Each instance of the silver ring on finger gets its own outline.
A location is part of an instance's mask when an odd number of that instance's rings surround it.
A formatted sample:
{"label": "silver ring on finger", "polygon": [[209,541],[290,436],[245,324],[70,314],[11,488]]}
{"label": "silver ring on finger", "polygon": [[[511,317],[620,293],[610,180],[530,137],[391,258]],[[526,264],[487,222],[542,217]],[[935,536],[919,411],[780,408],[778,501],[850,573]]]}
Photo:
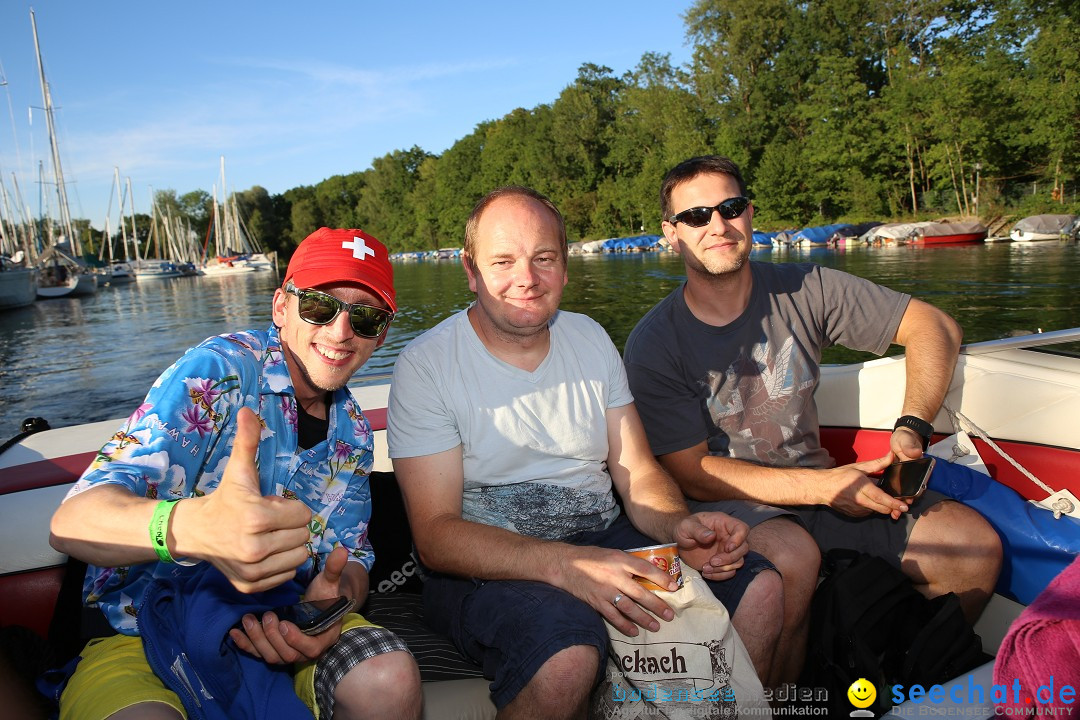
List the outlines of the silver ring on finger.
{"label": "silver ring on finger", "polygon": [[624,599],[624,595],[621,593],[617,593],[612,602],[613,605],[617,607],[620,600]]}

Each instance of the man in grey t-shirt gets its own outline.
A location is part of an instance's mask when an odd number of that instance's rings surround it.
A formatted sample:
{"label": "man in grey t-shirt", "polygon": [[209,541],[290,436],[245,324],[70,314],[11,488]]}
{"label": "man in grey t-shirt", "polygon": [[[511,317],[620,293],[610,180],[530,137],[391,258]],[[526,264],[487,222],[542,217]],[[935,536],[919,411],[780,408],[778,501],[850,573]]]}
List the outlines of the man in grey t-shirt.
{"label": "man in grey t-shirt", "polygon": [[[816,579],[818,553],[806,530],[822,550],[844,546],[883,556],[901,568],[926,595],[957,592],[969,621],[977,617],[992,593],[1000,566],[1001,548],[996,532],[974,510],[929,492],[910,506],[882,491],[869,476],[897,459],[920,458],[933,430],[931,423],[950,384],[962,332],[950,316],[925,303],[848,274],[808,264],[779,264],[750,262],[753,212],[739,169],[727,158],[708,156],[686,160],[666,175],[661,191],[664,234],[684,262],[688,280],[644,316],[630,335],[624,354],[630,384],[654,453],[691,499],[713,501],[749,501],[792,507],[807,530],[784,518],[771,518],[751,528],[750,547],[771,559],[784,577],[784,624],[777,653],[788,678],[799,671],[805,646],[807,605]],[[885,457],[838,467],[821,445],[814,395],[818,382],[821,349],[834,343],[882,354],[892,341],[907,347],[907,379],[902,414],[891,436],[889,453]]]}
{"label": "man in grey t-shirt", "polygon": [[580,718],[603,665],[609,644],[604,619],[629,636],[674,619],[673,609],[634,578],[636,574],[675,590],[667,572],[621,550],[676,541],[683,561],[702,572],[715,596],[726,605],[760,675],[767,684],[779,624],[781,580],[765,557],[745,551],[746,524],[720,512],[690,512],[678,488],[652,456],[630,394],[621,357],[601,326],[586,316],[558,310],[567,275],[567,244],[562,216],[548,199],[528,188],[510,187],[495,190],[477,204],[466,227],[463,263],[476,302],[409,343],[396,362],[388,409],[388,445],[422,563],[432,572],[424,584],[425,615],[432,627],[448,634],[462,653],[482,665],[501,717]]}

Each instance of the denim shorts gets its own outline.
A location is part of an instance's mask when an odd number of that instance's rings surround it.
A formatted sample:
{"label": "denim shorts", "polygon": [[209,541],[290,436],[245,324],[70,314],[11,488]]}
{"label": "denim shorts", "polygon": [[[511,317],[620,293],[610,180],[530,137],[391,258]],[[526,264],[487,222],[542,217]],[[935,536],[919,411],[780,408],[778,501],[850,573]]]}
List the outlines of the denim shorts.
{"label": "denim shorts", "polygon": [[[463,579],[431,572],[425,582],[423,591],[426,620],[433,629],[448,636],[462,654],[481,667],[486,678],[492,681],[490,688],[494,704],[501,709],[513,700],[546,661],[562,650],[575,645],[587,645],[597,648],[596,681],[601,678],[607,652],[608,634],[602,616],[587,604],[565,591],[543,583],[528,581]],[[606,530],[580,533],[568,539],[567,543],[622,549],[654,545],[657,541],[638,532],[623,514]],[[730,580],[707,583],[732,615],[748,585],[760,570],[774,569],[770,562],[757,553],[748,553],[743,566]]]}

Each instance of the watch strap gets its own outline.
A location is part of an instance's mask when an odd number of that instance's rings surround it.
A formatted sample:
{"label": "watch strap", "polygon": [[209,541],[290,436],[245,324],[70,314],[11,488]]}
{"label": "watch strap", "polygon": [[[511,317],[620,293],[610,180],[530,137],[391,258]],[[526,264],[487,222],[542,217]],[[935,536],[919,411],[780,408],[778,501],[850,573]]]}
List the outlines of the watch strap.
{"label": "watch strap", "polygon": [[923,439],[922,448],[924,451],[928,448],[933,435],[934,429],[932,423],[912,415],[905,415],[898,418],[894,425],[894,430],[900,427],[906,427],[912,430]]}

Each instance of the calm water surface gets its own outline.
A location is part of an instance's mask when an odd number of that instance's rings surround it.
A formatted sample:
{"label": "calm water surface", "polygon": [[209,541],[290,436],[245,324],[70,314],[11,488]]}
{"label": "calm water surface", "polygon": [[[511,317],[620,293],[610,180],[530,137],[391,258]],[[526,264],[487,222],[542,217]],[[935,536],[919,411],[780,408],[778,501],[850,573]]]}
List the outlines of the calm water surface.
{"label": "calm water surface", "polygon": [[[102,290],[90,298],[42,300],[27,308],[0,312],[0,442],[16,434],[25,417],[42,416],[54,427],[126,416],[136,407],[155,378],[185,350],[208,336],[239,329],[264,328],[270,324],[270,297],[279,280],[271,273],[254,273],[232,277],[204,277],[146,281]],[[1080,326],[1080,246],[1050,242],[1029,244],[993,243],[972,246],[773,250],[755,251],[753,259],[773,262],[810,261],[856,274],[924,299],[951,314],[963,325],[966,342],[993,339],[1023,331],[1054,330]],[[589,314],[603,324],[620,350],[638,318],[685,279],[680,257],[667,253],[572,257],[562,308]],[[397,353],[410,339],[472,301],[461,266],[457,261],[422,261],[395,264],[400,312],[383,347],[379,348],[362,372],[390,371]],[[826,352],[825,362],[850,362],[872,357],[835,347]]]}

